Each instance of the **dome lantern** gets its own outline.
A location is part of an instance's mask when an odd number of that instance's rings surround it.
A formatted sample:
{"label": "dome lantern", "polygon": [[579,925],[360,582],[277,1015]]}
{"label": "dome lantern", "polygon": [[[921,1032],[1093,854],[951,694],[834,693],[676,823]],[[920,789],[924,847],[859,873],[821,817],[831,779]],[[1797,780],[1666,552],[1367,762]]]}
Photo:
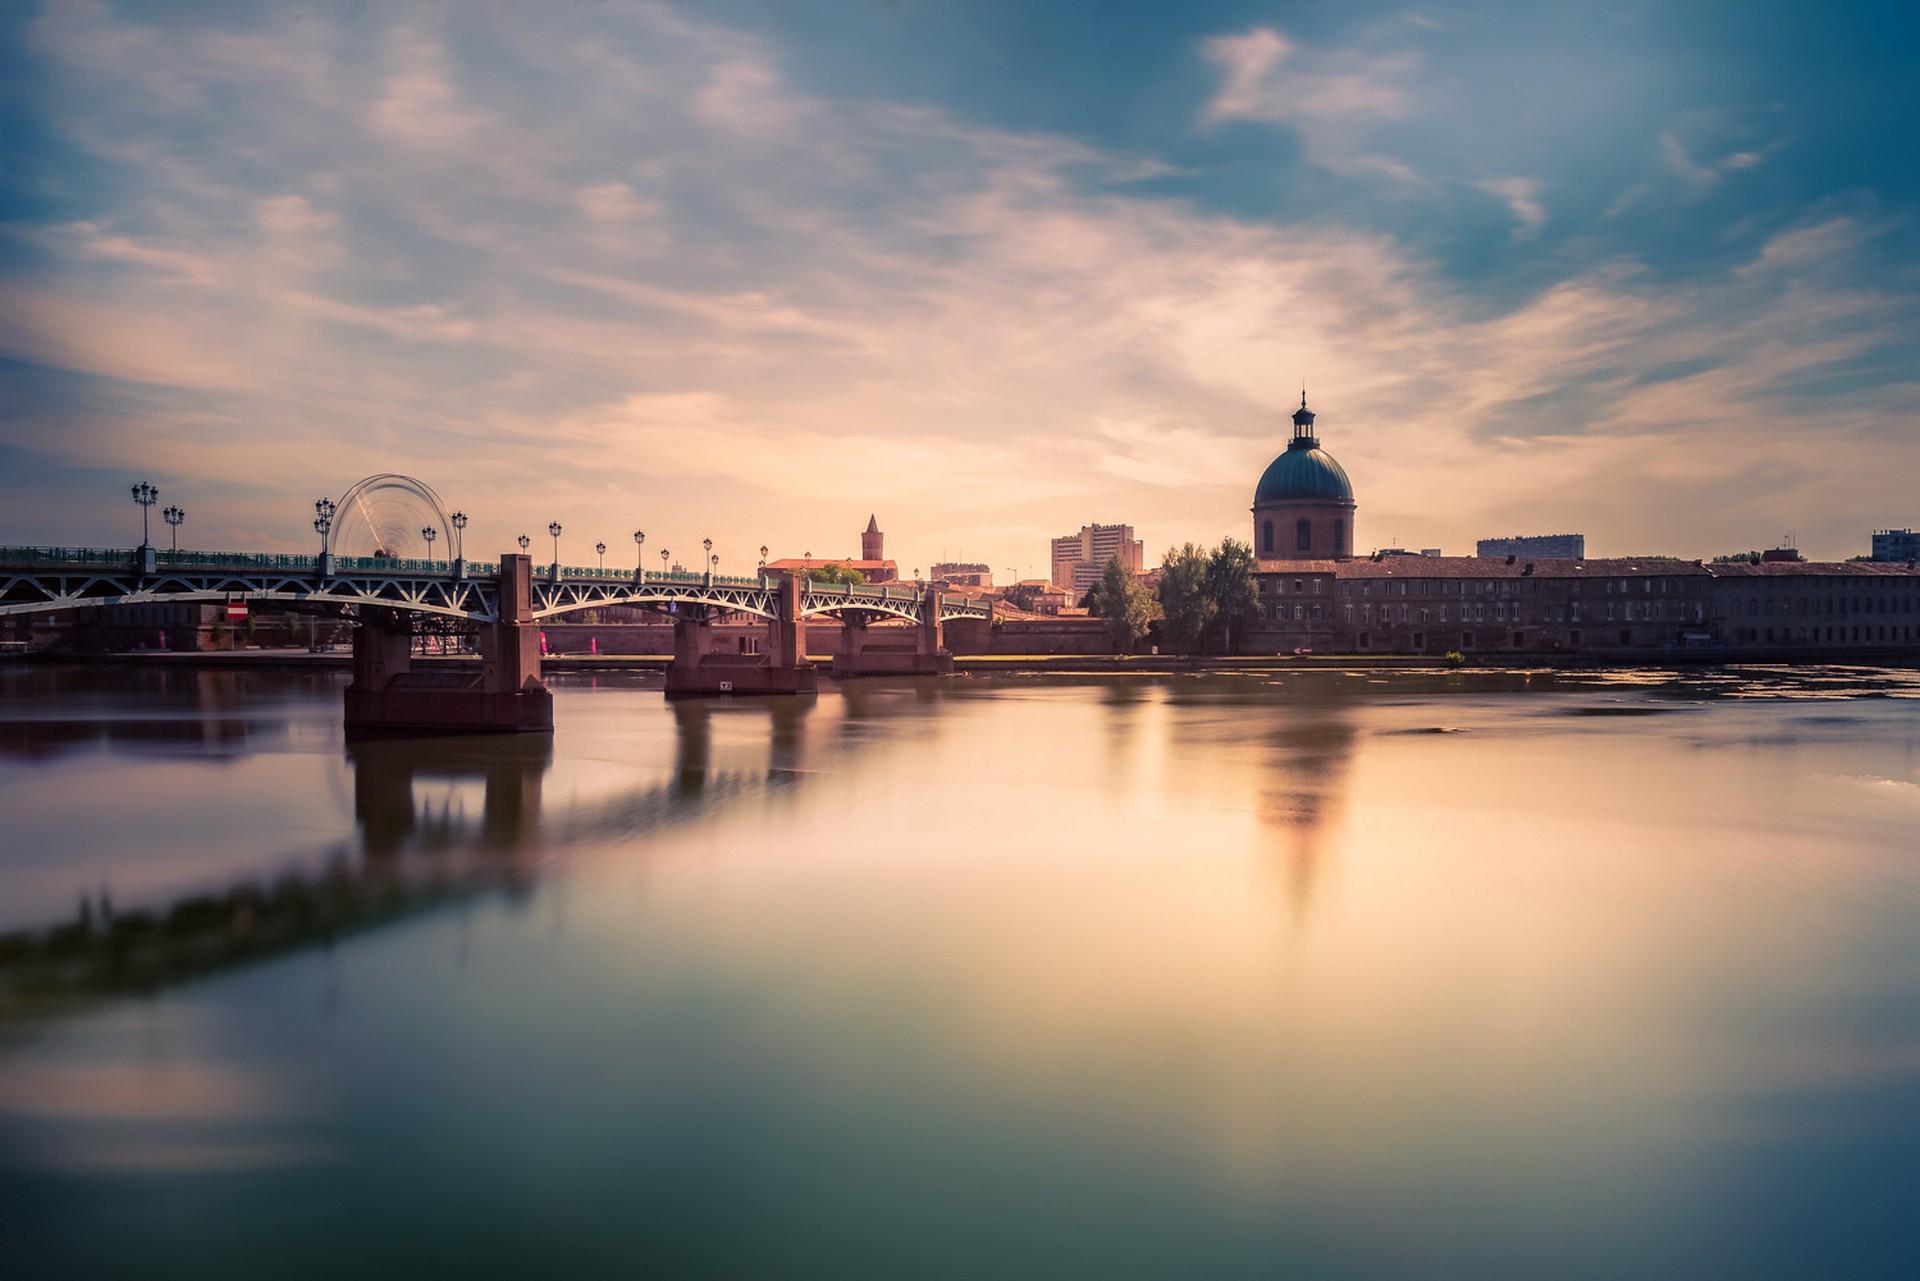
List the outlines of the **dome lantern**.
{"label": "dome lantern", "polygon": [[1300,406],[1292,413],[1293,434],[1289,449],[1316,448],[1318,443],[1314,433],[1315,413],[1307,407],[1306,391],[1303,385]]}

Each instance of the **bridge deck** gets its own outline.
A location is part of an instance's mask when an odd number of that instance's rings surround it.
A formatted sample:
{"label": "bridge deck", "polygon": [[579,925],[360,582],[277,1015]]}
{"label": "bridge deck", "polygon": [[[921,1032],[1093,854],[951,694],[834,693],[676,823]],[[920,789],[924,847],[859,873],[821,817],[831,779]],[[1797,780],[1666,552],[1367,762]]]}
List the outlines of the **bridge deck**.
{"label": "bridge deck", "polygon": [[[496,586],[499,563],[372,557],[320,557],[283,553],[53,547],[0,547],[0,615],[123,604],[240,600],[280,601],[331,606],[369,605],[490,622],[499,620]],[[778,577],[611,570],[602,567],[548,566],[533,577],[533,616],[538,621],[583,609],[621,605],[676,610],[680,605],[778,618]],[[831,584],[802,581],[800,616],[856,612],[921,621],[929,598],[936,600],[940,619],[992,617],[989,603],[954,593],[933,597],[913,587],[893,584]]]}

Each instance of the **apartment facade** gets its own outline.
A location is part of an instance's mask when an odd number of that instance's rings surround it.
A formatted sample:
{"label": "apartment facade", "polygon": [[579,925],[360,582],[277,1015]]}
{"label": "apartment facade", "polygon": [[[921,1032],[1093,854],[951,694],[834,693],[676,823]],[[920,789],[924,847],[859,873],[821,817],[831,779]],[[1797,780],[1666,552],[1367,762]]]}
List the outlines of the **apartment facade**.
{"label": "apartment facade", "polygon": [[1058,586],[1071,589],[1077,598],[1100,579],[1110,561],[1117,556],[1130,573],[1139,574],[1144,570],[1144,543],[1135,537],[1133,526],[1121,524],[1108,525],[1090,524],[1082,527],[1077,533],[1055,538],[1051,544],[1051,582]]}

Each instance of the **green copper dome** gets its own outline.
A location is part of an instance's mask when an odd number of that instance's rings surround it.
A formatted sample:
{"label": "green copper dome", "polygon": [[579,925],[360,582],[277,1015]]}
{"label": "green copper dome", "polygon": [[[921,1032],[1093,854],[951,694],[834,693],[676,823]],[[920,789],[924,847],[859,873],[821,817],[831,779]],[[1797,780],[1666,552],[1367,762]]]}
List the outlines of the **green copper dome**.
{"label": "green copper dome", "polygon": [[1354,499],[1351,484],[1343,468],[1332,456],[1323,451],[1311,436],[1294,438],[1285,452],[1273,460],[1259,480],[1254,497],[1255,506],[1302,501],[1334,501],[1351,503]]}

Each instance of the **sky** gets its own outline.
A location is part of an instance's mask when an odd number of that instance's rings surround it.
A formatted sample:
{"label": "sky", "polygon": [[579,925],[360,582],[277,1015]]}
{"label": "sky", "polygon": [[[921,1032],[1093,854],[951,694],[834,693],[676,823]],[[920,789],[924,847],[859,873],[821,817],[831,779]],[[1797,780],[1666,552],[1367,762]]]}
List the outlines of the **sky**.
{"label": "sky", "polygon": [[312,502],[376,471],[417,475],[471,515],[467,551],[486,558],[559,519],[569,563],[604,538],[613,560],[713,539],[725,573],[771,554],[855,555],[870,513],[905,572],[949,558],[1044,574],[1048,539],[1092,521],[1133,523],[1154,561],[1171,544],[1249,537],[1251,493],[1304,387],[1358,500],[1355,544],[1469,551],[1478,536],[1584,531],[1590,553],[1707,556],[1795,540],[1816,559],[1865,553],[1871,528],[1920,524],[1920,165],[1920,16],[1897,4],[1309,4],[846,0],[816,3],[446,0],[122,4],[77,0],[0,11],[0,543],[132,545],[140,531],[127,486],[144,478],[189,511],[181,546],[298,551],[312,545]]}

